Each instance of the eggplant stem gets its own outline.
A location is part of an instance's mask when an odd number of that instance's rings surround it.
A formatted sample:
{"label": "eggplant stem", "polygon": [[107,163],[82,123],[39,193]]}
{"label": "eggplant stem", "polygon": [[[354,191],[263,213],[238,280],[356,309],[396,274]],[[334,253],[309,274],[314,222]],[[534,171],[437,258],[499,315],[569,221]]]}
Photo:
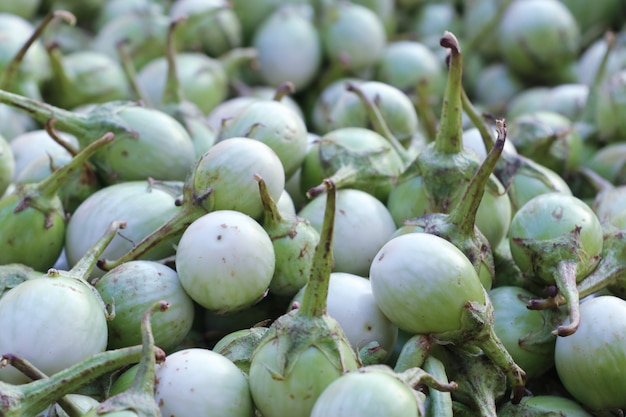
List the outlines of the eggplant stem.
{"label": "eggplant stem", "polygon": [[382,114],[379,108],[370,97],[368,97],[358,85],[352,82],[347,82],[345,87],[347,91],[356,94],[363,105],[371,123],[373,126],[375,131],[384,137],[394,149],[400,157],[405,165],[409,164],[411,162],[411,158],[406,150],[391,131]]}
{"label": "eggplant stem", "polygon": [[[108,132],[100,138],[90,144],[82,150],[66,164],[59,168],[50,175],[37,184],[36,188],[40,196],[47,198],[53,198],[69,176],[83,165],[95,153],[114,140],[114,136],[112,132]],[[20,211],[16,206],[16,212]]]}
{"label": "eggplant stem", "polygon": [[472,177],[459,203],[451,210],[449,214],[451,222],[459,226],[461,233],[465,236],[473,236],[477,213],[484,195],[487,183],[494,170],[496,165],[503,150],[507,134],[506,127],[504,120],[497,120],[497,130],[498,136],[496,141],[489,152],[486,157]]}
{"label": "eggplant stem", "polygon": [[[99,376],[127,365],[135,363],[140,360],[143,346],[133,346],[114,350],[108,350],[94,355],[47,378],[37,380],[17,386],[0,382],[0,392],[14,394],[17,398],[7,398],[9,406],[2,409],[3,417],[14,417],[28,415],[35,415],[43,410],[50,404],[63,396],[73,392]],[[0,358],[0,363],[12,364],[19,360],[17,356],[12,354],[5,354]]]}
{"label": "eggplant stem", "polygon": [[155,107],[153,105],[137,81],[137,72],[131,56],[127,49],[128,39],[122,39],[116,43],[116,50],[123,71],[131,91],[142,104],[148,107]]}
{"label": "eggplant stem", "polygon": [[126,226],[126,222],[122,221],[112,221],[103,235],[99,238],[97,242],[91,246],[85,254],[72,268],[69,272],[75,277],[79,278],[86,281],[96,263],[98,258],[110,243],[117,233],[119,229],[124,229]]}
{"label": "eggplant stem", "polygon": [[66,141],[64,140],[55,132],[54,127],[57,121],[54,117],[48,120],[45,124],[45,129],[48,134],[55,142],[61,146],[71,154],[69,155],[76,156],[80,151],[74,147]]}
{"label": "eggplant stem", "polygon": [[17,73],[19,67],[25,55],[32,45],[41,35],[50,22],[57,18],[61,18],[62,19],[72,26],[74,26],[76,22],[76,17],[71,12],[63,10],[55,10],[48,13],[39,24],[31,35],[16,54],[7,65],[3,73],[0,74],[0,89],[5,90],[9,89]]}
{"label": "eggplant stem", "polygon": [[288,81],[283,83],[278,86],[273,97],[274,102],[275,101],[281,101],[283,97],[293,94],[295,91],[295,86],[292,82]]}
{"label": "eggplant stem", "polygon": [[[435,389],[430,391],[429,396],[429,402],[427,406],[426,413],[426,417],[453,417],[452,400],[451,393],[445,390]],[[444,363],[430,354],[425,360],[423,369],[440,382],[448,383],[448,379]]]}
{"label": "eggplant stem", "polygon": [[[345,186],[349,186],[354,183],[355,180],[358,179],[360,173],[358,169],[351,165],[344,165],[337,170],[333,175],[328,178],[332,181],[336,188],[342,188]],[[324,193],[327,188],[324,182],[307,190],[306,195],[307,198],[311,199],[315,197]]]}
{"label": "eggplant stem", "polygon": [[166,80],[161,100],[163,105],[173,103],[180,104],[183,100],[183,95],[179,80],[176,58],[176,48],[174,40],[174,36],[175,30],[180,24],[186,20],[184,16],[171,21],[168,30],[166,44],[167,45],[165,57],[167,62],[167,69]]}
{"label": "eggplant stem", "polygon": [[461,93],[463,66],[462,57],[460,46],[456,37],[453,33],[446,31],[440,40],[440,45],[450,50],[449,57],[450,57],[447,82],[444,94],[439,126],[435,139],[435,149],[442,153],[459,153],[463,149],[462,140],[462,108]]}
{"label": "eggplant stem", "polygon": [[334,228],[336,205],[336,185],[329,179],[325,179],[324,184],[326,187],[326,206],[320,236],[319,242],[315,249],[309,279],[304,292],[300,306],[296,311],[296,313],[308,317],[321,317],[327,313],[327,299],[330,277],[333,266],[333,246]]}
{"label": "eggplant stem", "polygon": [[577,266],[575,262],[562,261],[557,266],[558,275],[555,279],[556,284],[560,292],[566,300],[568,307],[570,324],[560,324],[552,333],[559,336],[568,336],[576,332],[579,326],[580,322],[579,293],[578,293],[576,277]]}
{"label": "eggplant stem", "polygon": [[[411,386],[414,388],[420,385],[425,385],[439,391],[448,393],[454,391],[459,385],[455,382],[444,382],[439,380],[433,375],[432,375],[422,368],[416,367],[407,370],[402,373],[402,379],[406,381]],[[427,362],[431,357],[430,356],[426,358]]]}
{"label": "eggplant stem", "polygon": [[429,143],[435,140],[437,132],[437,126],[438,122],[436,116],[428,99],[428,90],[427,92],[428,85],[425,79],[421,79],[418,83],[415,89],[416,102],[413,104],[418,115],[418,119],[422,122],[423,129],[426,135],[427,141]]}
{"label": "eggplant stem", "polygon": [[125,254],[116,260],[111,260],[102,258],[97,261],[97,266],[104,271],[110,270],[126,262],[137,259],[167,238],[173,236],[182,231],[195,220],[207,212],[199,204],[193,203],[189,204],[183,203],[181,206],[181,210],[176,213],[168,220],[158,228],[143,239]]}
{"label": "eggplant stem", "polygon": [[469,98],[464,88],[461,88],[461,96],[462,106],[464,111],[472,123],[476,128],[480,134],[486,150],[489,151],[494,145],[496,139],[493,134],[491,127],[480,112],[475,107]]}
{"label": "eggplant stem", "polygon": [[258,182],[259,190],[264,211],[264,225],[275,224],[279,224],[283,219],[279,209],[276,203],[270,194],[266,183],[262,177],[258,174],[254,174],[253,177]]}
{"label": "eggplant stem", "polygon": [[424,364],[426,359],[428,356],[434,341],[432,337],[428,335],[414,335],[404,343],[395,365],[394,370],[397,373],[405,371],[413,367],[420,367]]}

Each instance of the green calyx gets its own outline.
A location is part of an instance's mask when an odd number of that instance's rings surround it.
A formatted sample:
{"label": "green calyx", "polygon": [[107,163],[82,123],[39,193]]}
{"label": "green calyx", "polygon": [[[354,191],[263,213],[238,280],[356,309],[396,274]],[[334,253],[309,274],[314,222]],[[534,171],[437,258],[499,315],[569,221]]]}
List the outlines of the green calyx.
{"label": "green calyx", "polygon": [[504,124],[500,120],[498,130],[498,138],[485,159],[474,174],[461,198],[448,213],[431,213],[406,221],[403,227],[409,229],[417,228],[424,232],[442,237],[455,244],[468,258],[475,268],[485,288],[490,289],[495,279],[495,270],[492,250],[486,238],[475,225],[476,214],[488,183],[500,155],[501,155],[506,137],[506,130]]}
{"label": "green calyx", "polygon": [[80,152],[65,165],[61,167],[40,182],[31,184],[22,184],[18,186],[15,192],[0,200],[0,218],[4,219],[0,226],[1,234],[4,241],[4,247],[0,259],[4,263],[22,263],[39,270],[44,271],[50,267],[62,252],[65,229],[66,215],[58,192],[72,174],[81,168],[88,158],[101,148],[112,141],[113,135],[108,133]]}
{"label": "green calyx", "polygon": [[[305,288],[301,303],[298,307],[275,320],[265,334],[252,354],[250,369],[250,386],[253,398],[259,409],[266,417],[282,416],[287,409],[294,416],[308,416],[316,400],[326,386],[347,371],[357,369],[358,365],[357,359],[339,323],[327,314],[327,298],[333,263],[333,241],[336,204],[336,189],[333,182],[325,179],[327,196],[325,212],[319,242],[316,246],[308,282]],[[310,383],[303,384],[301,379],[306,371]],[[295,398],[301,399],[297,404]]]}
{"label": "green calyx", "polygon": [[[576,271],[576,279],[577,281],[585,277],[595,266],[600,259],[600,255],[588,254],[581,240],[581,226],[576,226],[569,232],[550,239],[544,239],[513,237],[511,239],[511,244],[523,251],[529,258],[528,268],[524,268],[524,273],[531,279],[538,279],[547,284],[554,284],[555,271],[559,268],[558,265],[566,262],[580,264]],[[550,250],[546,250],[549,246]]]}
{"label": "green calyx", "polygon": [[8,291],[23,282],[27,280],[41,277],[43,274],[28,266],[18,263],[12,263],[10,264],[0,265],[0,299]]}
{"label": "green calyx", "polygon": [[581,298],[606,288],[614,294],[623,297],[626,295],[626,234],[623,230],[616,227],[607,222],[603,224],[604,233],[602,254],[599,262],[595,269],[578,284],[578,291]]}
{"label": "green calyx", "polygon": [[[395,197],[403,193],[406,189],[415,188],[419,189],[419,197],[413,197],[413,205],[409,211],[420,213],[439,212],[448,213],[455,202],[459,200],[473,174],[478,168],[479,162],[474,154],[464,150],[462,139],[463,132],[462,117],[463,106],[462,99],[462,60],[459,42],[451,32],[445,32],[440,41],[441,46],[450,49],[450,59],[448,77],[443,103],[439,127],[434,142],[430,143],[421,151],[417,157],[398,178],[395,193]],[[407,205],[401,198],[393,198],[394,192],[390,198],[390,209],[392,213],[404,210],[401,206]],[[393,215],[397,224],[402,216],[398,213]],[[421,184],[412,184],[421,180]]]}
{"label": "green calyx", "polygon": [[248,329],[244,329],[227,335],[214,345],[213,351],[221,354],[230,360],[248,376],[250,369],[251,356],[268,329],[267,327],[253,327]]}
{"label": "green calyx", "polygon": [[[538,327],[519,338],[518,343],[519,347],[526,351],[539,355],[554,355],[554,349],[555,336],[553,330],[563,323],[565,315],[563,311],[555,307],[543,309],[542,314],[543,319],[542,326]],[[527,307],[535,300],[530,298],[520,296],[520,299],[526,303]]]}
{"label": "green calyx", "polygon": [[[298,308],[279,318],[274,322],[255,350],[260,351],[267,345],[273,345],[277,359],[278,367],[273,369],[266,365],[268,371],[274,379],[283,380],[288,379],[295,365],[303,352],[311,348],[315,348],[322,352],[332,366],[340,373],[355,369],[354,365],[356,361],[354,357],[347,357],[345,347],[349,345],[340,326],[336,321],[327,315],[313,319],[298,314]],[[252,358],[254,362],[254,353]]]}
{"label": "green calyx", "polygon": [[337,188],[354,188],[368,192],[384,202],[387,198],[396,179],[401,174],[404,165],[402,159],[389,143],[379,134],[366,128],[340,128],[323,135],[308,153],[303,162],[302,186],[307,192],[307,196],[311,198],[324,192],[325,188],[324,184],[316,182],[326,177],[331,179]]}

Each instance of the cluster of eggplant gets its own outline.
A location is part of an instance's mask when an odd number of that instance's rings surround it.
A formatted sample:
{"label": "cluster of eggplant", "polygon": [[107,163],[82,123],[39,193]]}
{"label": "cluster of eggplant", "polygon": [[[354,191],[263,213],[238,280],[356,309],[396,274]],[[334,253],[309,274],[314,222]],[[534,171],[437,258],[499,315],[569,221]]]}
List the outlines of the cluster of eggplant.
{"label": "cluster of eggplant", "polygon": [[599,0],[590,6],[581,0],[22,0],[0,4],[0,277],[0,417],[121,416],[343,417],[354,416],[621,416],[626,408],[626,193],[626,4],[621,0]]}

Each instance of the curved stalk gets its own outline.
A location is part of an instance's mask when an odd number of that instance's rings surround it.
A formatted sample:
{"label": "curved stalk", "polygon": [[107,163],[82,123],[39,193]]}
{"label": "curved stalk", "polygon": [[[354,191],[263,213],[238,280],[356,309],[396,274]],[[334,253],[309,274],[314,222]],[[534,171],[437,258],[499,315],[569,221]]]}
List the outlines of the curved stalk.
{"label": "curved stalk", "polygon": [[[102,375],[139,361],[142,353],[142,346],[134,346],[114,350],[110,350],[97,354],[63,370],[49,377],[20,385],[16,385],[0,382],[0,414],[4,417],[21,417],[35,415],[62,397],[73,392]],[[26,361],[13,354],[4,354],[0,359],[0,366],[9,365],[20,367],[34,367]]]}
{"label": "curved stalk", "polygon": [[438,378],[421,368],[415,367],[407,370],[399,374],[399,377],[409,385],[414,388],[419,385],[425,385],[436,390],[444,392],[450,392],[455,390],[458,385],[454,382],[445,382],[438,379]]}
{"label": "curved stalk", "polygon": [[[579,300],[607,288],[613,293],[623,297],[626,293],[626,235],[623,230],[616,227],[607,222],[603,223],[604,237],[601,258],[594,270],[576,285]],[[533,299],[528,301],[528,308],[541,310],[555,308],[568,303],[564,295],[559,292],[553,297],[545,299]]]}
{"label": "curved stalk", "polygon": [[354,93],[358,96],[366,111],[375,131],[385,137],[389,143],[401,158],[405,165],[409,164],[411,162],[411,158],[407,151],[393,134],[389,128],[381,113],[379,108],[355,83],[349,82],[346,85],[346,90]]}
{"label": "curved stalk", "polygon": [[70,175],[77,170],[97,151],[107,144],[114,140],[114,135],[109,132],[82,150],[67,163],[59,168],[50,175],[40,182],[32,185],[24,185],[21,192],[22,197],[20,203],[14,208],[14,214],[22,211],[29,207],[37,208],[45,214],[49,211],[49,201],[55,197],[62,186]]}
{"label": "curved stalk", "polygon": [[74,157],[79,153],[79,149],[77,149],[71,145],[71,144],[64,140],[55,132],[54,127],[56,123],[56,119],[52,118],[46,122],[44,127],[49,136],[58,144],[64,148],[68,153]]}
{"label": "curved stalk", "polygon": [[127,49],[128,39],[123,39],[116,43],[116,48],[120,63],[126,77],[126,79],[131,90],[140,102],[149,107],[153,107],[153,106],[149,99],[137,81],[137,72],[132,58]]}
{"label": "curved stalk", "polygon": [[[453,417],[452,398],[451,393],[447,391],[443,391],[435,389],[429,392],[429,401],[426,410],[426,417]],[[428,356],[425,361],[424,366],[424,370],[443,383],[448,383],[448,378],[444,364],[440,360],[433,356]]]}
{"label": "curved stalk", "polygon": [[41,35],[50,22],[58,18],[60,18],[70,25],[75,25],[76,17],[71,12],[62,10],[56,10],[48,13],[36,28],[35,30],[8,64],[4,71],[0,75],[0,89],[5,90],[10,89],[11,85],[14,80],[23,59],[26,54],[32,45]]}

